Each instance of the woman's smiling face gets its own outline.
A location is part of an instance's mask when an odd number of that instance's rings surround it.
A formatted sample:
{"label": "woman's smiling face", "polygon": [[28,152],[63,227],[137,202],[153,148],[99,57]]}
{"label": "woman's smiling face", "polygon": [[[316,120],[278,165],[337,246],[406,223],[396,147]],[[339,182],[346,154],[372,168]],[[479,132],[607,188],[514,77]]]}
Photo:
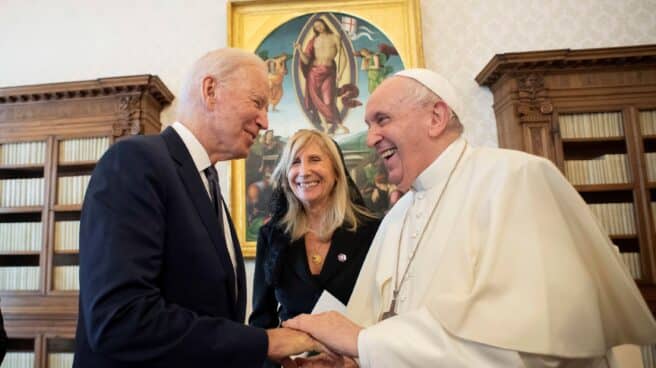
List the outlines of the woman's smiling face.
{"label": "woman's smiling face", "polygon": [[293,159],[287,175],[288,183],[294,194],[306,208],[320,208],[326,204],[335,186],[336,181],[335,166],[329,155],[322,150],[318,143],[311,141],[304,147],[298,151]]}

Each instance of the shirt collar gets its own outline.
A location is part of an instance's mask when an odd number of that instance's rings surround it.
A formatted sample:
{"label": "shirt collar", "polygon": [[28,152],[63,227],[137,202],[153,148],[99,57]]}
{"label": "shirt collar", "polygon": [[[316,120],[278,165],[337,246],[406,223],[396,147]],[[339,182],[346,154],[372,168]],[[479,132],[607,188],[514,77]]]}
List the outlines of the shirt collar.
{"label": "shirt collar", "polygon": [[417,192],[429,190],[434,187],[444,182],[451,171],[451,169],[456,163],[464,146],[468,142],[461,136],[454,141],[417,177],[411,187],[412,190]]}
{"label": "shirt collar", "polygon": [[201,172],[210,166],[211,164],[208,153],[191,131],[184,125],[176,120],[171,126],[178,134],[189,152],[198,171]]}

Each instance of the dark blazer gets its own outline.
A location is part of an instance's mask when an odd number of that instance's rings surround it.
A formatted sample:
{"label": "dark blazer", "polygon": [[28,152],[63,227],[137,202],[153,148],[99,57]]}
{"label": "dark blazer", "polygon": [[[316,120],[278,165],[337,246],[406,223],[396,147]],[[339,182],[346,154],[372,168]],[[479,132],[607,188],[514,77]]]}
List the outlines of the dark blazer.
{"label": "dark blazer", "polygon": [[170,126],[160,135],[127,138],[114,144],[97,164],[88,187],[82,211],[80,228],[80,298],[74,367],[257,367],[265,360],[268,343],[265,330],[243,325],[246,290],[243,262],[231,220],[231,235],[237,250],[237,273],[238,297],[235,296],[235,277],[223,235],[219,231],[218,220],[197,170],[181,138]]}
{"label": "dark blazer", "polygon": [[7,350],[8,337],[7,337],[5,329],[1,310],[0,311],[0,364],[1,364],[3,360]]}
{"label": "dark blazer", "polygon": [[[290,238],[279,229],[270,223],[262,227],[258,236],[253,295],[253,311],[249,318],[249,325],[265,328],[277,327],[281,322],[302,313],[310,313],[323,291],[327,290],[345,304],[347,304],[363,263],[380,222],[378,219],[369,219],[358,227],[356,232],[349,231],[342,227],[335,231],[321,272],[317,277],[310,274],[303,238],[291,243]],[[339,261],[340,254],[345,256],[345,261]]]}

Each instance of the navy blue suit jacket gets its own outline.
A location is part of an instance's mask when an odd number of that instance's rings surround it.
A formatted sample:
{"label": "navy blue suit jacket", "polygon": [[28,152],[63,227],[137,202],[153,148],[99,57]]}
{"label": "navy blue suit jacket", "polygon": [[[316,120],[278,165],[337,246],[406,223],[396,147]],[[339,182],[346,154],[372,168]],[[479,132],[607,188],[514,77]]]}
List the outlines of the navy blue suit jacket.
{"label": "navy blue suit jacket", "polygon": [[235,293],[235,277],[223,235],[219,231],[218,220],[197,170],[182,140],[171,127],[158,135],[127,138],[114,144],[102,158],[94,171],[85,197],[80,223],[80,302],[74,367],[258,367],[265,360],[268,343],[265,330],[244,325],[246,288],[243,262],[231,220],[230,232],[237,249],[237,297]]}
{"label": "navy blue suit jacket", "polygon": [[309,270],[304,237],[293,242],[279,227],[269,223],[261,227],[258,238],[253,291],[253,310],[249,318],[249,325],[265,328],[278,327],[281,322],[303,313],[310,313],[324,290],[328,291],[344,304],[348,302],[361,268],[380,223],[380,219],[362,219],[357,231],[350,231],[343,226],[335,230],[321,273],[314,277]]}

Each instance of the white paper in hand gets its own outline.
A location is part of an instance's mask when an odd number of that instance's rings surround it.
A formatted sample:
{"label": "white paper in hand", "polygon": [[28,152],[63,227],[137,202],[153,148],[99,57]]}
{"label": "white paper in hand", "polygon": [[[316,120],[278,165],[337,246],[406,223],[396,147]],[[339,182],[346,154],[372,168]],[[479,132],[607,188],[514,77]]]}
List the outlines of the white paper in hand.
{"label": "white paper in hand", "polygon": [[311,314],[317,314],[330,311],[335,311],[345,315],[346,311],[346,306],[338,299],[332,294],[326,290],[324,290],[314,307]]}

